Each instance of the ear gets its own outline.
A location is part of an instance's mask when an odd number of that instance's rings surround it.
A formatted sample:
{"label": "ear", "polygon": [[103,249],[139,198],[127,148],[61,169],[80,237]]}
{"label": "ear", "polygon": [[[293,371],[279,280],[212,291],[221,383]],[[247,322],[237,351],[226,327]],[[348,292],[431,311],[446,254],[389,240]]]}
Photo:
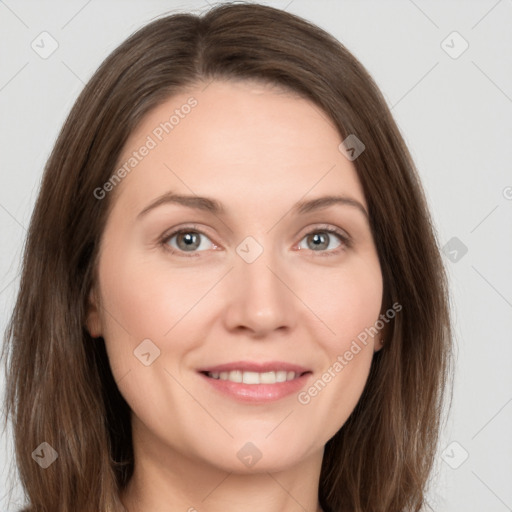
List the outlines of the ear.
{"label": "ear", "polygon": [[99,310],[100,312],[99,303],[97,298],[95,289],[92,287],[89,296],[86,317],[86,327],[89,333],[92,338],[97,338],[102,336],[101,320]]}
{"label": "ear", "polygon": [[390,339],[392,323],[388,322],[390,323],[385,323],[384,327],[380,331],[374,338],[374,353],[382,349],[386,342]]}

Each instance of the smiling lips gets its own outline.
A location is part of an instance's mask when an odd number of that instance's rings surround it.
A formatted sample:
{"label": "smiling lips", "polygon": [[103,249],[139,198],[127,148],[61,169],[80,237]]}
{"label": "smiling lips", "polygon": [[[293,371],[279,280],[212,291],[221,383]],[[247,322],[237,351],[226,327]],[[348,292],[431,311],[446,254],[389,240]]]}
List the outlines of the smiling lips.
{"label": "smiling lips", "polygon": [[306,377],[313,372],[304,367],[284,362],[257,363],[253,362],[239,361],[198,370],[207,380],[213,386],[220,391],[231,396],[245,401],[260,402],[279,399],[300,389],[304,384]]}

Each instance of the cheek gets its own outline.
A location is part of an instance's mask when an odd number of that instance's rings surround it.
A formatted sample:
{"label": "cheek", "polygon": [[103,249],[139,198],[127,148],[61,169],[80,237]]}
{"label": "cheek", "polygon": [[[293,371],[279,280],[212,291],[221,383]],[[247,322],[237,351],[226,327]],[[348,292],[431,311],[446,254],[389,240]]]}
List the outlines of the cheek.
{"label": "cheek", "polygon": [[367,381],[374,353],[374,341],[369,333],[379,316],[381,304],[381,289],[379,280],[351,279],[347,277],[334,282],[330,290],[332,301],[322,302],[323,309],[318,305],[318,315],[336,334],[324,329],[323,336],[316,336],[317,346],[324,353],[323,366],[318,372],[315,379],[297,396],[303,414],[307,417],[312,429],[322,432],[324,442],[331,438],[347,420],[358,403]]}
{"label": "cheek", "polygon": [[[107,325],[120,324],[114,329],[123,328],[130,337],[140,340],[147,338],[161,339],[192,309],[211,286],[215,276],[181,271],[162,264],[161,259],[145,257],[134,252],[121,259],[112,254],[106,254],[100,267],[100,281],[102,285],[102,295],[105,308],[112,318],[107,314],[104,319]],[[113,317],[116,322],[112,322]]]}
{"label": "cheek", "polygon": [[374,342],[375,326],[381,310],[383,285],[380,266],[376,257],[369,257],[365,259],[354,258],[334,271],[330,269],[329,273],[318,270],[310,275],[309,283],[317,283],[307,291],[303,288],[303,296],[316,317],[321,320],[325,328],[317,320],[310,323],[310,336],[317,341],[317,346],[324,354],[324,364],[316,379],[298,398],[302,405],[315,408],[318,418],[328,418],[325,427],[332,436],[346,420],[358,402],[367,380],[374,352]]}
{"label": "cheek", "polygon": [[[136,252],[105,250],[100,261],[99,278],[101,284],[103,336],[112,371],[121,392],[132,408],[144,417],[150,418],[160,409],[151,402],[156,399],[156,393],[148,395],[141,390],[150,389],[160,389],[164,394],[170,385],[170,378],[163,368],[175,373],[169,361],[179,361],[187,351],[192,349],[193,327],[187,323],[188,316],[200,299],[212,285],[213,275],[209,280],[203,275],[192,276],[188,273],[166,267],[158,259],[142,255]],[[137,356],[147,352],[153,361],[148,367]]]}
{"label": "cheek", "polygon": [[303,282],[301,296],[314,314],[321,322],[319,329],[322,333],[323,343],[330,354],[346,349],[347,344],[370,327],[378,320],[382,304],[383,282],[377,257],[370,256],[366,258],[352,257],[336,269],[318,269],[309,272],[307,282]]}

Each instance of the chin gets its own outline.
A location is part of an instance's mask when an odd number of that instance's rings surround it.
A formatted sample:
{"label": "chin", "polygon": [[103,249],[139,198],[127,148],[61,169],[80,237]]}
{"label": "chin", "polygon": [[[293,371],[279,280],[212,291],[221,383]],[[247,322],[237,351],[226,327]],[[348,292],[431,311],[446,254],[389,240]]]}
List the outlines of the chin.
{"label": "chin", "polygon": [[241,474],[249,474],[270,472],[272,473],[286,470],[297,465],[302,461],[310,456],[311,452],[304,452],[304,444],[284,444],[281,442],[274,442],[269,439],[264,440],[264,435],[260,441],[253,436],[244,441],[230,440],[230,446],[225,447],[224,449],[217,445],[221,450],[218,454],[209,452],[207,459],[208,463],[221,469],[227,472]]}

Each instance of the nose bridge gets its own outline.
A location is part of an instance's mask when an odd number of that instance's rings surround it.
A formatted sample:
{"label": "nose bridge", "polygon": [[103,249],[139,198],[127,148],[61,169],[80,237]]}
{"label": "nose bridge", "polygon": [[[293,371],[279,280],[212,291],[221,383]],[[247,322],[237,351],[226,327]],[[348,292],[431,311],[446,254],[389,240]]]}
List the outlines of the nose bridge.
{"label": "nose bridge", "polygon": [[255,332],[261,333],[285,327],[290,327],[294,321],[294,296],[285,284],[287,280],[283,265],[276,258],[277,251],[273,251],[270,247],[265,247],[252,237],[247,237],[236,249],[237,254],[233,271],[231,275],[232,293],[228,301],[227,317],[231,327],[239,327],[243,326]]}

